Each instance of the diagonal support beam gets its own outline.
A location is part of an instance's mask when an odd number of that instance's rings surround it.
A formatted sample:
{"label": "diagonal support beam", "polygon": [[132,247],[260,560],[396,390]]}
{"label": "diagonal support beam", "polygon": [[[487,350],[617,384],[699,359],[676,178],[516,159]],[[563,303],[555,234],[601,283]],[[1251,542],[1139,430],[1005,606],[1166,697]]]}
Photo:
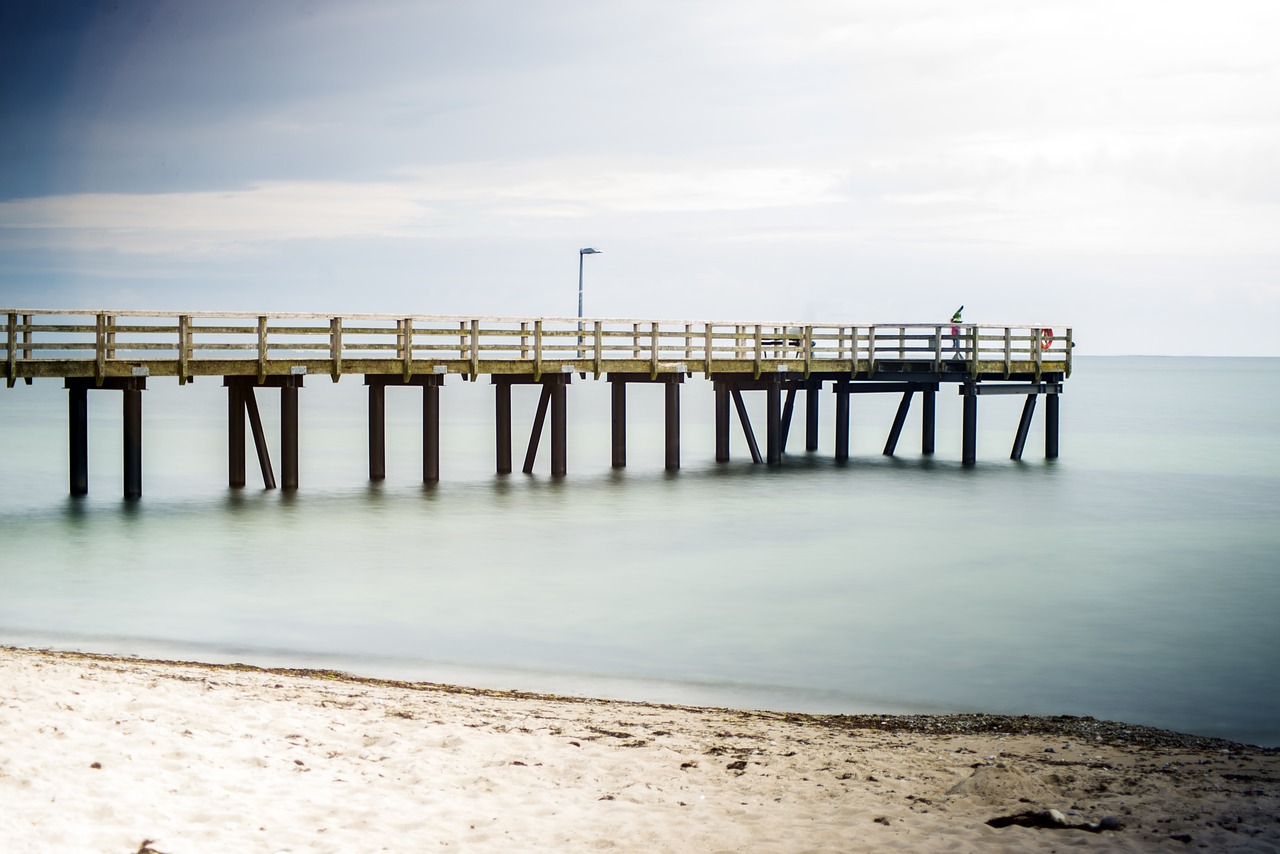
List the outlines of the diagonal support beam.
{"label": "diagonal support beam", "polygon": [[[262,422],[256,400],[253,387],[246,385],[233,389],[242,396],[244,410],[247,414],[262,475],[264,488],[273,490],[277,487]],[[241,476],[240,486],[244,484],[243,475],[243,426],[241,426],[240,466]]]}
{"label": "diagonal support beam", "polygon": [[1015,437],[1010,457],[1011,460],[1021,460],[1036,404],[1037,395],[1029,394],[1026,398]]}
{"label": "diagonal support beam", "polygon": [[893,456],[909,411],[914,392],[909,390],[904,392],[897,410],[894,421],[883,451],[884,455]]}
{"label": "diagonal support beam", "polygon": [[796,387],[790,387],[787,391],[781,417],[781,428],[780,447],[781,453],[785,453],[792,419],[797,391]]}
{"label": "diagonal support beam", "polygon": [[232,488],[245,486],[245,468],[246,445],[245,440],[245,423],[247,419],[251,429],[265,489],[276,489],[277,485],[271,462],[262,421],[255,395],[256,388],[277,388],[281,390],[280,409],[280,445],[283,489],[296,489],[298,485],[299,454],[298,437],[298,391],[303,385],[304,376],[300,374],[268,376],[263,382],[252,376],[224,376],[223,383],[228,393],[228,424],[229,484]]}
{"label": "diagonal support beam", "polygon": [[537,452],[547,412],[552,396],[552,387],[548,385],[543,385],[527,450],[522,471],[527,474],[532,474]]}
{"label": "diagonal support beam", "polygon": [[765,462],[759,449],[741,393],[736,387],[730,387],[730,393],[740,421],[746,441],[754,463],[758,464]]}

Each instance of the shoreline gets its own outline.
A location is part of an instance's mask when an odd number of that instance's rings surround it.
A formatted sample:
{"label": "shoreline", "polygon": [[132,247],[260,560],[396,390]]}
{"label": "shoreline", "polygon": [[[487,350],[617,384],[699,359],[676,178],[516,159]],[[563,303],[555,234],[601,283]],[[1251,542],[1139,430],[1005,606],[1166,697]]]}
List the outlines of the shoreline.
{"label": "shoreline", "polygon": [[642,709],[661,709],[694,712],[707,711],[774,718],[797,724],[839,729],[943,735],[1033,735],[1085,739],[1114,746],[1157,747],[1193,750],[1225,750],[1280,755],[1280,747],[1271,748],[1212,736],[1204,736],[1149,726],[1073,715],[1014,715],[982,712],[925,714],[813,713],[604,698],[512,689],[494,689],[426,681],[416,681],[364,676],[336,669],[291,667],[268,667],[237,662],[223,663],[0,645],[0,652],[26,652],[73,661],[147,665],[291,677],[395,689],[497,699],[549,701],[568,704],[630,706]]}
{"label": "shoreline", "polygon": [[0,796],[7,805],[0,828],[15,850],[184,852],[206,850],[496,850],[793,851],[1048,851],[1074,844],[1111,851],[1215,850],[1280,851],[1280,750],[1089,718],[986,715],[813,715],[616,701],[366,678],[333,671],[279,669],[0,647]]}

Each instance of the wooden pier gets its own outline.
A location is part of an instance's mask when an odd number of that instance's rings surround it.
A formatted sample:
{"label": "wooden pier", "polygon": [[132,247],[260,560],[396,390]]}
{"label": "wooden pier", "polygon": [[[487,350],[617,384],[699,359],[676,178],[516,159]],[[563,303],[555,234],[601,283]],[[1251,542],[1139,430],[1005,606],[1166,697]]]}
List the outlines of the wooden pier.
{"label": "wooden pier", "polygon": [[[715,384],[716,461],[729,460],[731,404],[754,462],[781,466],[798,394],[804,392],[807,452],[818,449],[819,401],[824,387],[835,395],[835,457],[849,458],[850,395],[880,392],[901,395],[883,452],[892,456],[914,399],[921,398],[922,454],[934,453],[936,393],[950,383],[963,398],[962,463],[976,463],[977,401],[984,394],[1024,395],[1025,401],[1010,457],[1022,457],[1037,399],[1045,397],[1045,457],[1057,458],[1059,398],[1071,370],[1072,329],[1060,326],[928,323],[828,324],[552,318],[466,317],[0,309],[5,322],[0,344],[7,388],[37,378],[62,379],[69,393],[70,492],[87,492],[88,391],[117,390],[123,395],[125,497],[142,495],[142,395],[149,379],[173,377],[182,385],[201,375],[221,377],[228,393],[228,481],[233,488],[246,485],[246,420],[251,431],[265,487],[277,486],[255,397],[257,389],[278,389],[281,396],[281,488],[299,487],[298,396],[307,377],[359,375],[368,387],[369,477],[385,478],[384,399],[389,387],[420,387],[423,397],[423,481],[439,481],[441,389],[449,376],[474,383],[487,376],[495,389],[496,471],[512,472],[512,386],[536,385],[541,393],[522,468],[531,473],[549,414],[552,476],[568,472],[566,396],[574,376],[611,382],[612,465],[626,466],[627,385],[653,382],[664,385],[665,463],[668,470],[680,467],[680,387],[697,374]],[[761,451],[742,396],[747,392],[766,393],[765,453]]]}

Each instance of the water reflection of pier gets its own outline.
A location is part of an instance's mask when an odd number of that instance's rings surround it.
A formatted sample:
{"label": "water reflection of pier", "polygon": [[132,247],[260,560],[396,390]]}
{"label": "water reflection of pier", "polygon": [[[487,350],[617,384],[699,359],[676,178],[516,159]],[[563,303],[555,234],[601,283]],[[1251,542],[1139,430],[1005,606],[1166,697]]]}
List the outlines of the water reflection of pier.
{"label": "water reflection of pier", "polygon": [[[1021,459],[1038,398],[1045,397],[1045,457],[1058,457],[1058,397],[1071,370],[1072,329],[1041,324],[1014,326],[940,323],[852,324],[764,323],[557,318],[436,317],[426,316],[4,310],[3,363],[8,387],[38,378],[61,378],[69,392],[70,491],[75,495],[87,492],[88,391],[111,390],[123,393],[125,496],[138,498],[142,491],[142,393],[152,377],[174,377],[183,385],[198,376],[221,376],[228,393],[228,477],[231,487],[246,484],[246,422],[250,429],[265,487],[277,486],[255,395],[258,389],[280,390],[280,487],[298,488],[298,395],[307,377],[361,375],[368,388],[369,477],[385,478],[385,397],[388,387],[421,388],[423,405],[423,480],[439,481],[441,389],[449,376],[473,383],[487,376],[495,389],[496,471],[512,472],[512,386],[537,386],[540,396],[521,468],[531,473],[549,416],[551,475],[564,476],[568,468],[566,396],[574,376],[611,382],[612,465],[626,466],[627,386],[638,382],[664,386],[665,466],[680,467],[680,387],[695,374],[714,382],[716,460],[728,461],[732,416],[735,412],[753,461],[777,467],[783,462],[797,401],[803,392],[806,452],[818,449],[820,394],[829,388],[835,400],[834,439],[836,459],[849,458],[850,396],[871,393],[901,395],[883,452],[893,455],[914,399],[920,398],[922,454],[934,453],[937,391],[950,383],[963,398],[962,463],[976,463],[977,398],[993,394],[1026,396],[1010,457]],[[762,391],[766,398],[763,454],[742,396]]]}

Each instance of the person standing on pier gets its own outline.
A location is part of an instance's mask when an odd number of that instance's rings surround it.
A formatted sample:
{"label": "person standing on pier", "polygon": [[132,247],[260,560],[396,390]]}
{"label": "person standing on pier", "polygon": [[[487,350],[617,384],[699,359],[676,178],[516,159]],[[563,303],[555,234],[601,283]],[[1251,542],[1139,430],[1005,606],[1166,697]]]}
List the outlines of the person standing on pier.
{"label": "person standing on pier", "polygon": [[962,357],[961,344],[961,332],[962,314],[964,307],[962,304],[954,313],[951,319],[951,332],[953,347],[953,351],[956,357]]}

